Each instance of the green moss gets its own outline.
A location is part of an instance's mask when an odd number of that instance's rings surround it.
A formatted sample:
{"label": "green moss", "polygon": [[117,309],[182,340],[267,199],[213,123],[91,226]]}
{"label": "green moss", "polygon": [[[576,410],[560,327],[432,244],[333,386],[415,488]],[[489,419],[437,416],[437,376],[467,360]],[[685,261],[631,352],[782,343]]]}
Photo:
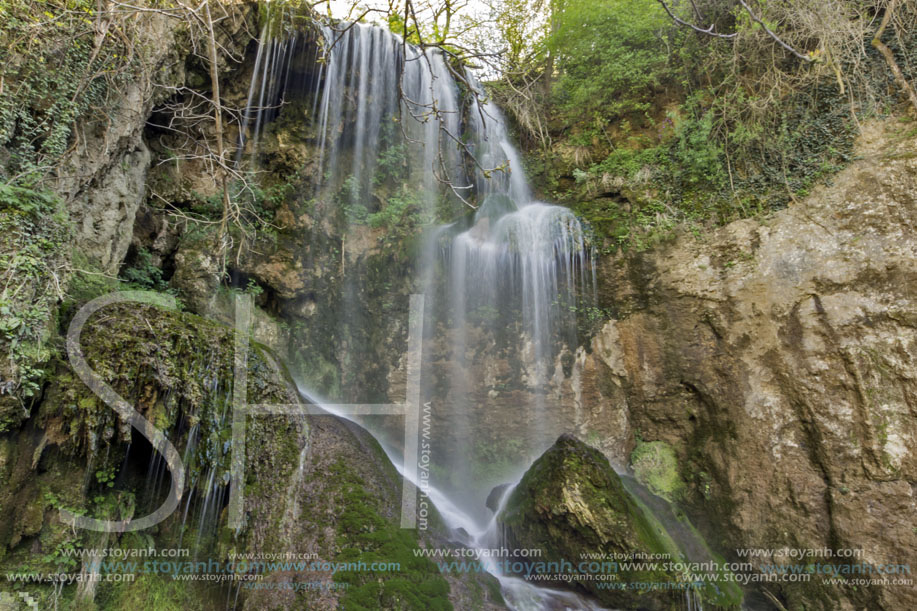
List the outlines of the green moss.
{"label": "green moss", "polygon": [[166,575],[139,574],[133,582],[113,587],[102,587],[96,602],[98,609],[154,609],[158,611],[203,611],[219,607],[223,597],[215,596],[205,588],[193,582],[187,581],[177,581]]}
{"label": "green moss", "polygon": [[387,608],[427,610],[452,610],[448,596],[450,587],[440,574],[437,565],[427,558],[414,555],[418,548],[416,534],[412,531],[399,528],[398,524],[382,515],[377,500],[368,492],[365,482],[340,459],[331,467],[331,477],[335,478],[341,494],[342,512],[337,523],[339,552],[334,562],[364,563],[368,566],[375,562],[399,563],[398,570],[373,573],[361,570],[339,571],[333,576],[336,582],[350,584],[340,602],[342,608],[350,610],[371,610]]}
{"label": "green moss", "polygon": [[[498,519],[504,524],[509,547],[542,549],[544,560],[556,562],[567,560],[575,565],[584,553],[655,554],[677,554],[677,548],[658,524],[652,523],[625,489],[620,479],[602,454],[571,436],[564,435],[532,465],[512,493]],[[596,581],[581,580],[573,582],[607,604],[626,606],[654,605],[663,606],[674,600],[672,592],[645,592],[599,589]],[[620,581],[641,582],[671,581],[674,577],[658,569],[654,570],[622,570],[618,573]]]}
{"label": "green moss", "polygon": [[[164,430],[174,427],[180,414],[199,427],[199,445],[187,466],[192,477],[204,469],[216,466],[226,467],[222,436],[225,429],[222,416],[230,402],[233,376],[233,342],[231,329],[192,315],[139,304],[112,305],[90,319],[84,329],[81,340],[85,356],[90,367],[125,397],[134,397],[137,408]],[[53,390],[56,401],[43,403],[40,414],[43,421],[63,415],[72,430],[80,433],[67,443],[73,450],[90,446],[90,437],[99,435],[107,426],[126,434],[130,431],[118,426],[116,413],[89,391],[81,381],[69,374],[69,366],[60,363],[58,384]],[[278,391],[279,383],[269,379],[274,370],[255,346],[250,346],[249,395]],[[122,434],[116,441],[126,442],[130,439]]]}
{"label": "green moss", "polygon": [[679,476],[677,459],[671,446],[662,441],[644,442],[639,439],[636,446],[630,457],[630,460],[636,479],[656,494],[670,501],[676,500],[681,494],[685,486]]}
{"label": "green moss", "polygon": [[[2,568],[46,571],[78,569],[77,558],[66,553],[80,548],[119,545],[130,547],[175,547],[182,534],[181,512],[177,512],[152,530],[102,541],[95,532],[75,532],[55,518],[60,508],[102,519],[121,519],[146,513],[150,503],[159,499],[146,499],[145,463],[120,473],[130,435],[113,410],[92,394],[62,361],[40,407],[37,425],[47,431],[62,431],[44,452],[41,471],[24,481],[2,482],[13,489],[0,491],[0,503],[29,518],[11,534],[37,538],[44,554],[30,553],[35,539],[25,539],[5,557]],[[82,334],[82,348],[89,366],[163,431],[181,452],[186,472],[186,495],[194,483],[213,471],[217,482],[223,481],[229,469],[231,420],[223,417],[229,413],[233,379],[233,329],[191,315],[140,304],[113,305],[90,318]],[[97,601],[101,608],[141,608],[209,609],[224,606],[225,592],[197,584],[171,584],[171,579],[138,574],[136,583],[100,584]],[[263,483],[287,479],[296,465],[296,455],[309,431],[305,423],[273,418],[250,418],[248,422],[249,477],[262,466],[272,477],[261,477]],[[250,344],[248,398],[249,403],[290,403],[289,386],[261,345]],[[213,537],[208,533],[197,542],[197,535],[186,531],[182,547],[192,546],[218,560],[232,546],[246,546],[246,531],[237,539]],[[257,506],[264,496],[277,497],[269,487],[264,494],[247,496],[246,507]],[[189,427],[196,424],[198,442],[193,449],[187,449]],[[50,588],[35,586],[37,599],[47,602]],[[63,600],[67,609],[75,588],[67,588]],[[9,494],[24,506],[6,504]],[[200,510],[193,496],[191,515]],[[20,451],[33,452],[30,444]],[[42,514],[52,517],[41,522]]]}

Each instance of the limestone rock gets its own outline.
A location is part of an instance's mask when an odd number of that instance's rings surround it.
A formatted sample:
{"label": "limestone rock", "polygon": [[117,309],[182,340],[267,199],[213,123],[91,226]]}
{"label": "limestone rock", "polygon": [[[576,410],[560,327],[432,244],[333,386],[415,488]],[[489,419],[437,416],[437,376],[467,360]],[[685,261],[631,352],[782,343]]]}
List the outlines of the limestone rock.
{"label": "limestone rock", "polygon": [[144,197],[146,173],[150,163],[150,152],[141,140],[134,150],[125,154],[120,163],[116,164],[101,177],[93,188],[80,194],[71,205],[74,222],[76,243],[81,251],[108,273],[117,274],[120,265],[126,254],[132,238],[135,215]]}
{"label": "limestone rock", "polygon": [[[625,443],[616,440],[615,459],[632,449],[635,430],[647,441],[663,441],[674,448],[687,484],[688,514],[713,544],[734,561],[739,548],[806,548],[857,549],[864,564],[910,563],[917,547],[913,518],[917,513],[917,376],[913,373],[917,350],[917,297],[917,161],[912,154],[917,142],[885,132],[895,123],[865,125],[856,161],[806,199],[761,221],[743,219],[710,233],[701,241],[687,235],[648,253],[604,260],[598,271],[604,306],[622,313],[594,338],[579,382],[591,411],[584,428],[603,437],[618,419],[609,417],[625,405]],[[808,584],[768,584],[786,608],[829,609],[847,608],[896,609],[917,608],[917,589],[901,586],[844,587],[813,582]]]}

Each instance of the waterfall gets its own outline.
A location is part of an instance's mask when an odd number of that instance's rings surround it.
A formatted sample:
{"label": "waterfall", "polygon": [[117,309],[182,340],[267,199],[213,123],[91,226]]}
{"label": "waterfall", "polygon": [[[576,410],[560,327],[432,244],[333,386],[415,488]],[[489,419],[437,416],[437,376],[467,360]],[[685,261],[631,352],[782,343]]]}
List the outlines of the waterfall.
{"label": "waterfall", "polygon": [[[491,536],[493,521],[483,502],[493,485],[517,481],[523,470],[563,432],[575,426],[554,409],[546,389],[564,351],[575,347],[577,296],[594,285],[588,233],[569,209],[536,200],[500,110],[487,97],[474,75],[453,63],[437,48],[417,49],[386,29],[368,25],[339,23],[320,27],[321,60],[306,80],[297,71],[297,54],[309,53],[298,34],[276,41],[265,28],[257,51],[239,148],[256,154],[265,125],[292,96],[291,90],[310,91],[304,125],[317,152],[312,163],[314,212],[344,222],[340,247],[341,284],[328,303],[334,303],[335,337],[344,381],[371,352],[368,329],[385,315],[366,311],[360,296],[366,290],[358,273],[347,273],[348,242],[367,238],[367,216],[378,211],[374,189],[387,180],[418,207],[425,240],[414,264],[413,290],[425,293],[426,310],[422,394],[433,404],[435,449],[431,499],[451,526],[472,534],[473,544],[484,545]],[[546,600],[556,607],[592,608],[574,595],[536,587],[521,580],[499,576],[515,609],[542,608]],[[330,402],[372,401],[344,383],[338,389],[309,389],[308,396],[328,394]],[[396,449],[390,426],[373,419],[358,420],[390,450]],[[306,244],[318,243],[314,236],[303,236]],[[398,451],[389,454],[398,466]]]}
{"label": "waterfall", "polygon": [[[509,140],[502,116],[494,104],[487,103],[480,113],[471,113],[474,152],[478,160],[474,181],[481,201],[469,226],[455,223],[438,236],[446,262],[448,280],[442,292],[451,316],[452,362],[448,380],[455,410],[450,410],[458,435],[454,454],[446,459],[453,473],[452,486],[480,505],[480,494],[507,477],[516,477],[518,472],[495,473],[496,478],[488,480],[467,472],[467,458],[477,450],[470,443],[486,434],[480,402],[486,402],[485,409],[500,409],[503,423],[515,421],[513,441],[517,444],[517,468],[526,465],[564,431],[564,426],[552,416],[545,391],[556,358],[563,345],[574,345],[577,289],[588,286],[593,278],[587,236],[577,217],[567,208],[535,201],[523,171],[520,156]],[[493,354],[498,349],[519,360],[522,368],[516,375],[505,375],[503,383],[525,391],[529,398],[523,406],[499,400],[493,388],[485,394],[475,373],[487,367],[474,361]],[[430,280],[425,292],[436,291]],[[485,342],[490,341],[496,348],[488,350]],[[483,333],[487,340],[474,342]]]}
{"label": "waterfall", "polygon": [[[431,198],[436,192],[436,178],[455,177],[463,180],[457,146],[447,147],[443,141],[447,132],[457,137],[460,133],[461,111],[453,78],[442,54],[432,49],[422,52],[410,45],[404,45],[399,37],[381,28],[358,23],[349,25],[344,29],[321,26],[322,38],[327,52],[323,67],[323,81],[316,119],[320,135],[319,158],[320,186],[334,185],[340,181],[342,169],[349,168],[353,186],[352,197],[365,196],[372,184],[382,143],[397,138],[396,132],[402,130],[409,143],[410,166],[422,170],[426,197]],[[341,164],[343,135],[346,130],[351,143],[350,162]]]}
{"label": "waterfall", "polygon": [[246,106],[242,115],[235,163],[239,167],[244,157],[257,161],[258,144],[264,125],[277,116],[284,102],[284,98],[290,85],[290,74],[293,59],[302,44],[301,35],[295,34],[288,38],[280,39],[270,35],[269,24],[265,23],[261,31],[253,69],[253,74],[248,91]]}

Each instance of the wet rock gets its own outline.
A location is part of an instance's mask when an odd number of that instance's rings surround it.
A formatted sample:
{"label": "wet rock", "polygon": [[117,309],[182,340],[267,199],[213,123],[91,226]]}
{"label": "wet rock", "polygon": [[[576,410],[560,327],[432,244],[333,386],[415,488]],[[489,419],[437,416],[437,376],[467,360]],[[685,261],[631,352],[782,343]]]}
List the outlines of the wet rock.
{"label": "wet rock", "polygon": [[[512,492],[498,519],[502,525],[507,547],[515,549],[538,549],[542,551],[541,559],[549,563],[567,561],[571,568],[561,572],[571,573],[587,554],[661,554],[673,551],[663,543],[661,532],[647,519],[627,492],[606,458],[599,452],[570,435],[563,435],[530,468]],[[672,592],[600,589],[601,580],[573,580],[574,586],[591,594],[607,605],[635,609],[668,609],[677,598]],[[672,582],[675,577],[658,570],[622,570],[615,573],[617,582]],[[558,579],[543,583],[568,588],[570,582]]]}
{"label": "wet rock", "polygon": [[485,504],[488,509],[495,513],[499,510],[502,501],[507,491],[511,486],[511,484],[505,483],[494,487],[488,495]]}

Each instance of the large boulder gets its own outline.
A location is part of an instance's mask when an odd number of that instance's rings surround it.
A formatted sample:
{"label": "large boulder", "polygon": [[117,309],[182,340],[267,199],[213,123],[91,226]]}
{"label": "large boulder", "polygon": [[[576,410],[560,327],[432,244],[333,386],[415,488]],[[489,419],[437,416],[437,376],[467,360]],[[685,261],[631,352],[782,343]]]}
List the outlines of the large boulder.
{"label": "large boulder", "polygon": [[[558,575],[539,584],[562,586],[573,585],[612,607],[632,609],[669,609],[684,601],[684,591],[632,587],[628,584],[676,582],[676,576],[667,574],[661,569],[662,562],[657,563],[655,569],[642,566],[640,571],[622,563],[599,559],[603,553],[605,559],[642,558],[672,553],[672,545],[665,542],[666,535],[646,517],[624,488],[619,477],[602,454],[570,435],[565,434],[533,464],[513,491],[498,519],[503,527],[504,544],[511,549],[541,549],[540,560],[550,563],[565,561],[565,574],[582,573],[571,579]],[[585,559],[588,565],[580,566]]]}

